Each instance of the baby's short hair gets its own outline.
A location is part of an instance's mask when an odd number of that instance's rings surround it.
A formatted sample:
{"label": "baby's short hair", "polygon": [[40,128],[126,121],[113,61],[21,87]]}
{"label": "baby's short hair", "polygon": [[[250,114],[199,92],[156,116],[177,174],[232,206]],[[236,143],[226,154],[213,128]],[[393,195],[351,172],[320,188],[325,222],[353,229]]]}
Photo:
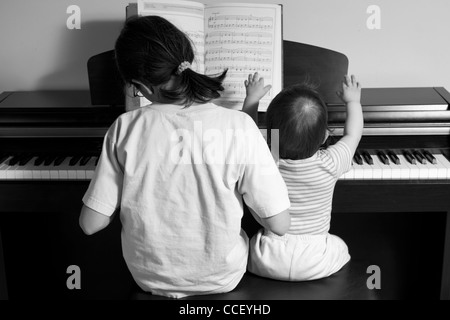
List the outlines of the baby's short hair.
{"label": "baby's short hair", "polygon": [[283,89],[272,101],[267,109],[266,118],[267,128],[269,132],[273,129],[279,129],[279,154],[281,159],[290,159],[295,160],[308,158],[314,155],[323,144],[328,132],[328,120],[327,107],[321,96],[314,88],[307,84],[296,84]]}

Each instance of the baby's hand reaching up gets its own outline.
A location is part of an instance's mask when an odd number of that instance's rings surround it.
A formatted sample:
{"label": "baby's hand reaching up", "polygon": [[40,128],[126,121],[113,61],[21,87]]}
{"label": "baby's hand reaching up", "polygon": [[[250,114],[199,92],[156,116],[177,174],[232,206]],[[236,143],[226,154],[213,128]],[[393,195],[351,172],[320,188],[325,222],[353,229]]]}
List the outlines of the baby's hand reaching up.
{"label": "baby's hand reaching up", "polygon": [[271,85],[264,86],[264,80],[261,76],[261,79],[256,71],[253,75],[251,73],[248,77],[248,80],[245,80],[244,82],[246,89],[246,96],[243,105],[242,111],[246,113],[252,117],[256,124],[258,124],[258,107],[260,99],[265,96],[270,89],[271,89]]}
{"label": "baby's hand reaching up", "polygon": [[260,99],[265,96],[270,89],[271,89],[271,85],[264,86],[264,78],[260,78],[258,73],[256,72],[252,75],[251,73],[248,77],[248,80],[245,80],[244,82],[246,89],[246,99],[250,102],[259,102]]}
{"label": "baby's hand reaching up", "polygon": [[344,103],[348,104],[352,102],[360,103],[361,97],[361,86],[359,82],[357,82],[356,77],[353,75],[350,77],[346,75],[342,85],[343,90],[336,93],[342,99]]}

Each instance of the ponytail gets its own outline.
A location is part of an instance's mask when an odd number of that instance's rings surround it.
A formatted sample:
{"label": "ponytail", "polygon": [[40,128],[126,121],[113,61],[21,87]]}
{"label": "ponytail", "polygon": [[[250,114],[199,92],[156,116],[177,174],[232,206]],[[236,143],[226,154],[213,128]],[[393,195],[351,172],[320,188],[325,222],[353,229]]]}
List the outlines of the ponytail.
{"label": "ponytail", "polygon": [[222,83],[226,77],[227,69],[215,76],[209,76],[197,73],[189,67],[195,57],[192,43],[188,36],[167,20],[158,16],[145,16],[127,20],[115,44],[116,62],[123,79],[127,83],[137,80],[149,86],[157,86],[167,82],[175,76],[175,84],[172,88],[160,90],[161,96],[170,101],[183,103],[187,106],[197,103],[204,103],[220,97],[220,91],[224,90]]}
{"label": "ponytail", "polygon": [[177,86],[170,90],[161,90],[161,94],[166,98],[173,101],[182,100],[187,107],[195,103],[205,103],[220,97],[220,91],[224,90],[222,84],[227,74],[227,70],[224,70],[221,74],[214,76],[209,76],[195,72],[194,70],[188,68],[179,75],[179,82]]}

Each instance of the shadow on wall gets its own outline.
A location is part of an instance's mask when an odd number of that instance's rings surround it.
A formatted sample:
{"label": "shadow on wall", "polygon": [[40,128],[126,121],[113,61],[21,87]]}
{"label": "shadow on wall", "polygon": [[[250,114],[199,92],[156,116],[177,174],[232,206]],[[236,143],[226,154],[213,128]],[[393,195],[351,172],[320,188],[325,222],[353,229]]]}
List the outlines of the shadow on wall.
{"label": "shadow on wall", "polygon": [[83,22],[80,30],[74,29],[72,30],[66,29],[62,31],[58,42],[56,60],[52,63],[54,69],[38,80],[36,90],[79,89],[88,89],[89,87],[87,68],[87,62],[90,57],[99,53],[113,49],[115,41],[117,38],[123,25],[124,21],[90,21]]}

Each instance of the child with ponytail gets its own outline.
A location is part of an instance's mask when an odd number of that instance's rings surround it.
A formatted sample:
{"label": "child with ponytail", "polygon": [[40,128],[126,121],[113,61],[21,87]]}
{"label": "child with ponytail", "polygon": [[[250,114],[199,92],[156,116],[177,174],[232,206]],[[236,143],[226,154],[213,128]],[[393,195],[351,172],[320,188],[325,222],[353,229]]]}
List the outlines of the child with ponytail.
{"label": "child with ponytail", "polygon": [[[246,113],[219,107],[212,102],[219,97],[226,70],[215,76],[208,76],[195,72],[191,67],[195,56],[190,39],[166,19],[155,16],[146,16],[127,21],[116,42],[115,51],[118,68],[127,86],[151,101],[149,105],[124,113],[110,127],[105,137],[102,151],[95,174],[84,197],[80,218],[80,226],[86,234],[92,234],[106,227],[116,213],[120,215],[122,226],[122,244],[123,256],[132,275],[139,287],[154,294],[175,298],[232,291],[240,281],[246,270],[248,253],[248,237],[241,228],[244,202],[257,214],[262,224],[276,234],[283,235],[290,227],[289,209],[290,204],[286,187],[266,143],[254,122]],[[253,109],[267,90],[262,80],[255,76],[247,79],[247,108]]]}

